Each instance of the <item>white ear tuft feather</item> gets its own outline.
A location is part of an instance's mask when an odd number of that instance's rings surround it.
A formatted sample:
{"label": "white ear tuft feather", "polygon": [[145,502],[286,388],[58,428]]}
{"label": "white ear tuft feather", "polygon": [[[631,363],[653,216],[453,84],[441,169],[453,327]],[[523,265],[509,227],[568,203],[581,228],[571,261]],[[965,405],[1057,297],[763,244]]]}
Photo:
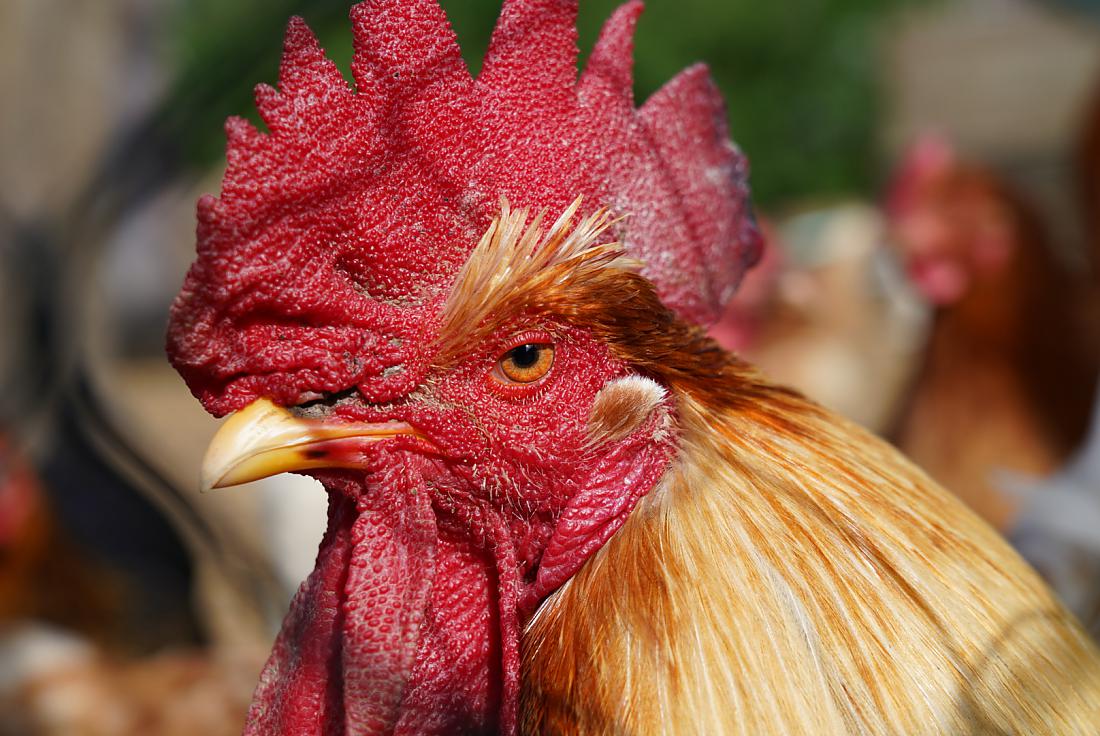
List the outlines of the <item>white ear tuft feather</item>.
{"label": "white ear tuft feather", "polygon": [[590,446],[594,446],[623,439],[638,429],[644,422],[662,403],[667,395],[667,390],[654,380],[638,375],[630,375],[610,381],[601,388],[595,399],[588,424]]}

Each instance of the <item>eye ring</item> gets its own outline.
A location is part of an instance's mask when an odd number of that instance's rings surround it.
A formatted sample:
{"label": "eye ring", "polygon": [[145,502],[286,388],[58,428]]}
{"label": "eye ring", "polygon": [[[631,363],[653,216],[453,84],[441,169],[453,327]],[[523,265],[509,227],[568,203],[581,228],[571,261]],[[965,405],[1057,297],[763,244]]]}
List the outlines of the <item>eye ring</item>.
{"label": "eye ring", "polygon": [[549,372],[554,362],[555,350],[553,343],[541,341],[527,341],[513,347],[506,351],[498,360],[493,370],[493,377],[501,383],[508,385],[528,385],[537,382]]}

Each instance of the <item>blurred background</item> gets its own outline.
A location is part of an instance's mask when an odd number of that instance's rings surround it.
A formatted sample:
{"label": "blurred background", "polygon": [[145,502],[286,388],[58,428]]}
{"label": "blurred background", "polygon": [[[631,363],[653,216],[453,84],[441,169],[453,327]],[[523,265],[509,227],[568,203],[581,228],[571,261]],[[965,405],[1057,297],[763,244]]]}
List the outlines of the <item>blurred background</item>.
{"label": "blurred background", "polygon": [[[799,0],[772,4],[741,0],[650,0],[637,35],[637,92],[640,100],[695,60],[707,61],[727,99],[732,135],[751,160],[753,196],[768,237],[768,251],[712,334],[762,369],[890,439],[1011,538],[1093,631],[1100,631],[1100,430],[1092,419],[1100,352],[1100,3],[1095,0]],[[279,478],[199,497],[197,467],[217,423],[203,412],[162,355],[167,311],[194,252],[194,201],[220,186],[226,116],[253,114],[251,87],[276,80],[283,28],[290,14],[303,15],[344,70],[352,54],[346,0],[4,0],[0,5],[0,626],[0,734],[239,734],[251,689],[293,591],[310,569],[324,523],[323,494],[304,478]],[[448,0],[444,3],[475,72],[496,16],[499,0]],[[582,0],[580,24],[582,59],[615,0]]]}

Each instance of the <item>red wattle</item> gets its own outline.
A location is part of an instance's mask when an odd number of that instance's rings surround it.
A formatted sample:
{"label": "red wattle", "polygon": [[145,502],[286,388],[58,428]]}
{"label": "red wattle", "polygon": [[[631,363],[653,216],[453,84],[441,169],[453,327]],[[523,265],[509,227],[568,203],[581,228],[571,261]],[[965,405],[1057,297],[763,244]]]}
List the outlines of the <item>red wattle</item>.
{"label": "red wattle", "polygon": [[329,734],[333,725],[343,723],[343,697],[339,671],[333,672],[332,665],[340,657],[343,593],[351,550],[351,529],[356,517],[353,502],[333,495],[330,505],[328,528],[320,548],[315,569],[295,596],[269,659],[263,670],[248,715],[243,736],[269,736],[283,734]]}
{"label": "red wattle", "polygon": [[430,499],[421,485],[401,483],[372,488],[353,501],[338,490],[330,494],[329,524],[314,570],[297,594],[260,680],[247,721],[245,735],[390,734],[401,714],[400,704],[411,679],[435,567],[436,527]]}
{"label": "red wattle", "polygon": [[244,736],[334,736],[392,734],[424,736],[463,733],[515,733],[519,667],[519,622],[516,610],[518,571],[511,540],[499,519],[480,532],[447,515],[441,524],[423,479],[396,463],[381,481],[364,489],[330,487],[329,524],[315,568],[295,598],[255,694]]}
{"label": "red wattle", "polygon": [[423,481],[393,484],[369,489],[357,499],[358,516],[350,534],[353,546],[345,587],[342,649],[343,695],[348,734],[389,734],[400,716],[399,708],[411,677],[436,565],[436,521]]}

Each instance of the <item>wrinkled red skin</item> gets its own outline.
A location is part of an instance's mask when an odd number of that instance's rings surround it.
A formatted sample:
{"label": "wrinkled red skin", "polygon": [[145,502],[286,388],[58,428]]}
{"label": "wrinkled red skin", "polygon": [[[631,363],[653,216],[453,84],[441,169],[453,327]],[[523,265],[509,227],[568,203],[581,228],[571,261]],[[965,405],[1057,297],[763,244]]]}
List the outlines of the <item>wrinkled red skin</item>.
{"label": "wrinkled red skin", "polygon": [[[612,445],[586,450],[588,415],[600,387],[629,371],[581,328],[540,323],[509,326],[449,369],[430,372],[416,395],[383,407],[348,398],[331,409],[331,418],[352,421],[403,420],[421,429],[430,441],[402,438],[365,447],[363,459],[373,468],[366,476],[340,471],[313,472],[330,491],[330,522],[316,568],[296,598],[255,697],[246,734],[368,733],[431,734],[515,732],[518,689],[520,629],[540,601],[567,579],[619,527],[638,499],[654,485],[667,465],[672,449],[667,433],[655,434],[652,420],[633,435]],[[557,351],[551,372],[535,385],[514,390],[493,377],[493,367],[514,334],[532,334],[532,328],[552,339]]]}
{"label": "wrinkled red skin", "polygon": [[[335,394],[351,397],[334,407],[335,419],[404,419],[431,440],[394,439],[363,450],[366,473],[314,472],[330,493],[330,522],[315,570],[295,599],[255,695],[247,734],[328,734],[516,732],[520,630],[526,617],[616,531],[639,498],[655,485],[671,458],[671,435],[650,423],[610,446],[587,448],[586,426],[598,389],[631,370],[580,327],[538,321],[511,325],[445,367],[433,367],[440,310],[456,275],[506,197],[512,205],[556,215],[582,195],[581,217],[604,205],[623,217],[613,233],[640,262],[665,304],[684,319],[706,324],[716,318],[760,250],[760,237],[749,210],[746,161],[729,139],[722,100],[702,65],[687,69],[636,109],[632,92],[632,34],[642,4],[630,1],[609,19],[578,80],[574,0],[506,0],[478,79],[471,78],[443,12],[434,0],[368,0],[352,9],[355,53],[351,89],[299,18],[288,28],[278,90],[261,85],[255,93],[266,135],[239,118],[228,121],[227,169],[219,198],[204,197],[198,207],[198,256],[171,311],[168,357],[207,410],[220,417],[263,396],[288,407]],[[489,375],[509,340],[527,329],[547,332],[559,349],[546,379],[526,389],[504,390]]]}

